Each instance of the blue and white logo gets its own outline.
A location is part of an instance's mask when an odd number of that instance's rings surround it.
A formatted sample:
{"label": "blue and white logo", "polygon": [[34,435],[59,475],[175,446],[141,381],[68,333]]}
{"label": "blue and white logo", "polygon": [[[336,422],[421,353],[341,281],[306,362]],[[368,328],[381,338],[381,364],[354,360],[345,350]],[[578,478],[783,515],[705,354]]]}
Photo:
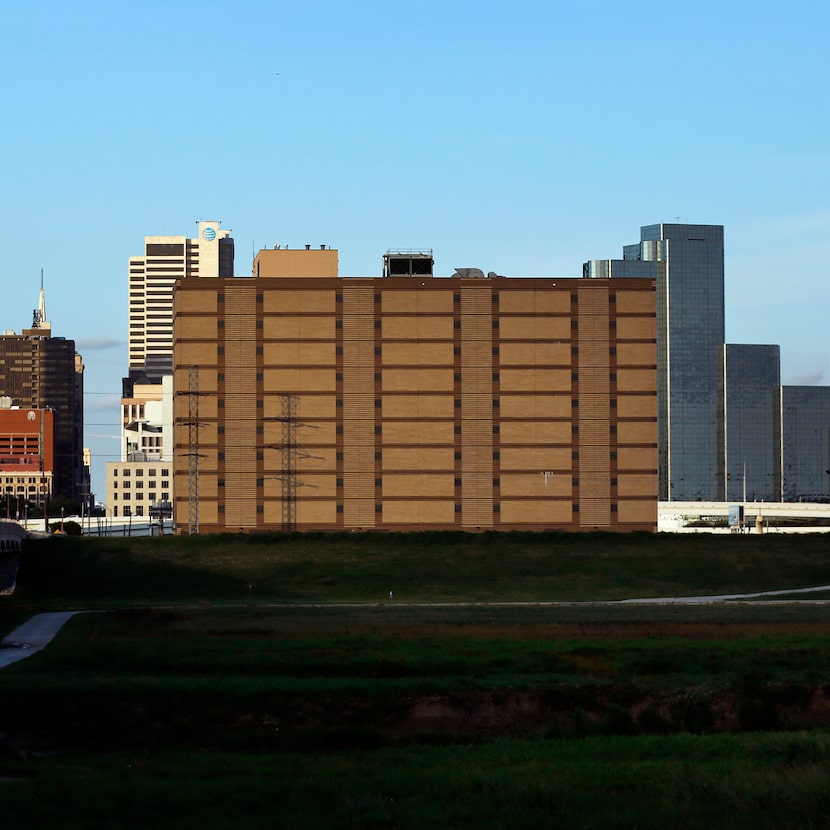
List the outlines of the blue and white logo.
{"label": "blue and white logo", "polygon": [[207,227],[202,230],[202,236],[205,240],[209,241],[213,241],[216,237],[216,229],[211,227]]}

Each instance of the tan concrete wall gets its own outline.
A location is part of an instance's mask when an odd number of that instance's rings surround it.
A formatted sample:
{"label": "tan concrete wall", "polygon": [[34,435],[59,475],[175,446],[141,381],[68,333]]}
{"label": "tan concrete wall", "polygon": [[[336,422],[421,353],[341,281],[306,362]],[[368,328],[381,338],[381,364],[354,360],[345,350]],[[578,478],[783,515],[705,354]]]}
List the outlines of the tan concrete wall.
{"label": "tan concrete wall", "polygon": [[322,392],[333,392],[336,387],[336,372],[334,368],[328,369],[296,367],[280,369],[264,369],[263,375],[266,388],[275,391],[285,393]]}
{"label": "tan concrete wall", "polygon": [[499,374],[501,389],[505,392],[565,392],[570,393],[571,387],[571,369],[539,369],[531,368],[502,369]]}
{"label": "tan concrete wall", "polygon": [[617,451],[617,466],[618,470],[657,470],[657,452],[656,447],[647,446],[640,448],[633,448],[619,447]]}
{"label": "tan concrete wall", "polygon": [[336,347],[334,342],[321,342],[305,341],[301,344],[298,340],[288,342],[271,342],[263,345],[263,361],[266,366],[287,366],[336,365]]}
{"label": "tan concrete wall", "polygon": [[446,365],[452,366],[454,361],[453,348],[452,342],[402,343],[393,342],[384,344],[382,351],[382,365],[407,365],[411,366]]}
{"label": "tan concrete wall", "polygon": [[382,386],[384,393],[420,391],[425,392],[445,392],[453,390],[454,382],[454,377],[452,368],[442,369],[401,368],[399,369],[385,369],[382,374]]}
{"label": "tan concrete wall", "polygon": [[569,379],[568,389],[556,394],[539,394],[519,395],[507,393],[503,385],[500,401],[500,412],[501,418],[531,418],[539,420],[562,418],[570,419],[572,414],[572,399]]}
{"label": "tan concrete wall", "polygon": [[382,519],[384,523],[403,527],[452,526],[455,520],[455,506],[452,500],[438,501],[410,500],[385,500],[383,504]]}
{"label": "tan concrete wall", "polygon": [[264,314],[294,315],[292,314],[310,313],[333,314],[336,309],[336,292],[332,290],[303,290],[277,289],[263,292],[262,306]]}
{"label": "tan concrete wall", "polygon": [[527,525],[542,528],[572,527],[573,517],[572,504],[570,500],[556,501],[503,500],[501,504],[500,516],[501,524],[509,526],[517,526]]}
{"label": "tan concrete wall", "polygon": [[645,315],[652,315],[654,308],[654,301],[651,292],[647,290],[639,291],[618,291],[616,294],[616,304],[617,314],[630,313]]}
{"label": "tan concrete wall", "polygon": [[572,450],[570,444],[566,447],[543,447],[535,445],[514,447],[502,446],[500,453],[501,470],[518,470],[539,473],[546,471],[570,471],[572,466]]}
{"label": "tan concrete wall", "polygon": [[617,344],[617,366],[630,366],[634,365],[649,366],[655,366],[657,358],[656,351],[656,345],[652,343],[633,343],[627,342]]}
{"label": "tan concrete wall", "polygon": [[405,290],[386,289],[381,292],[381,310],[383,314],[396,313],[410,314],[415,310],[419,315],[426,314],[453,314],[453,299],[452,294],[444,290],[431,290],[421,287],[417,284],[424,281],[413,279],[413,287]]}
{"label": "tan concrete wall", "polygon": [[196,293],[188,302],[188,309],[190,313],[207,313],[213,316],[214,322],[218,306],[216,292]]}
{"label": "tan concrete wall", "polygon": [[409,448],[391,447],[383,450],[382,467],[383,471],[405,472],[410,471],[416,472],[437,470],[452,471],[454,467],[454,452],[453,447],[434,448],[416,447]]}
{"label": "tan concrete wall", "polygon": [[653,391],[656,387],[656,369],[617,369],[617,388],[618,392],[646,392]]}
{"label": "tan concrete wall", "polygon": [[334,249],[281,249],[261,249],[254,258],[252,272],[255,277],[277,277],[288,278],[311,277],[338,277],[338,251]]}
{"label": "tan concrete wall", "polygon": [[[299,528],[401,529],[418,527],[612,529],[656,526],[656,406],[654,290],[650,282],[630,280],[288,279],[289,273],[278,279],[185,281],[176,300],[176,426],[178,491],[186,494],[187,365],[201,366],[200,419],[208,422],[202,430],[202,488],[219,527],[254,529],[282,526],[283,412],[286,392],[296,395],[297,499],[292,508]],[[204,313],[213,303],[208,286],[224,295],[213,317]],[[179,525],[186,520],[186,504],[178,502]]]}
{"label": "tan concrete wall", "polygon": [[433,339],[453,340],[453,319],[447,316],[435,317],[420,317],[399,315],[382,319],[381,327],[384,338],[399,340],[427,340]]}
{"label": "tan concrete wall", "polygon": [[630,497],[634,496],[647,497],[652,493],[656,484],[656,474],[619,474],[617,488],[619,497]]}
{"label": "tan concrete wall", "polygon": [[384,497],[402,497],[453,498],[455,488],[453,475],[449,473],[440,474],[414,473],[407,473],[403,474],[388,474],[383,477],[382,493]]}
{"label": "tan concrete wall", "polygon": [[571,498],[573,488],[571,470],[546,476],[541,472],[535,469],[524,473],[502,473],[500,477],[500,488],[502,498],[530,497],[537,498],[566,497]]}
{"label": "tan concrete wall", "polygon": [[616,323],[616,337],[618,341],[623,340],[641,340],[645,339],[643,333],[649,329],[650,325],[649,318],[645,317],[618,317]]}
{"label": "tan concrete wall", "polygon": [[206,336],[204,334],[205,340],[198,342],[188,342],[180,343],[178,347],[178,355],[184,365],[199,365],[204,362],[207,353],[211,351],[215,351],[215,345],[206,341]]}
{"label": "tan concrete wall", "polygon": [[540,339],[569,341],[571,334],[571,321],[569,317],[544,317],[516,316],[514,317],[501,317],[499,325],[499,335],[501,339],[506,339],[524,341]]}
{"label": "tan concrete wall", "polygon": [[563,444],[570,445],[572,436],[572,426],[570,422],[556,421],[503,421],[500,426],[500,442],[505,445],[518,444],[530,445]]}
{"label": "tan concrete wall", "polygon": [[618,395],[617,402],[617,417],[621,419],[624,418],[631,418],[646,419],[655,417],[655,394],[648,395]]}
{"label": "tan concrete wall", "polygon": [[[335,393],[305,393],[298,401],[298,417],[302,422],[318,419],[333,419],[337,417],[337,399]],[[263,410],[262,415],[266,422],[265,426],[267,430],[269,422],[278,429],[278,425],[273,420],[282,416],[282,400],[278,390],[267,389],[263,393]]]}
{"label": "tan concrete wall", "polygon": [[635,422],[618,422],[617,429],[618,442],[620,445],[631,444],[648,444],[653,443],[656,429],[656,422],[642,421]]}
{"label": "tan concrete wall", "polygon": [[[499,302],[501,314],[507,313],[511,314],[520,313],[543,314],[558,313],[569,316],[571,311],[571,303],[570,290],[556,292],[552,291],[554,281],[544,280],[544,288],[525,290],[511,288],[510,284],[500,282],[494,286],[499,292]],[[566,285],[570,282],[565,280]]]}
{"label": "tan concrete wall", "polygon": [[657,508],[657,502],[653,499],[646,499],[644,500],[634,500],[630,501],[620,500],[617,515],[619,523],[646,526],[656,522]]}
{"label": "tan concrete wall", "polygon": [[333,340],[336,335],[334,318],[317,315],[295,316],[286,314],[277,316],[266,316],[263,320],[263,336],[268,339],[292,342],[310,340]]}
{"label": "tan concrete wall", "polygon": [[[337,521],[337,501],[332,498],[302,498],[296,504],[296,519],[299,526],[334,526]],[[281,528],[283,519],[282,499],[269,499],[264,502],[263,524],[268,527]]]}
{"label": "tan concrete wall", "polygon": [[383,412],[386,417],[394,418],[401,417],[434,418],[453,418],[455,406],[452,394],[417,393],[413,394],[396,394],[386,392],[383,398]]}
{"label": "tan concrete wall", "polygon": [[557,343],[545,342],[525,343],[505,342],[499,346],[499,361],[502,366],[560,366],[571,367],[571,348],[570,343]]}
{"label": "tan concrete wall", "polygon": [[313,501],[309,500],[299,500],[297,507],[297,520],[300,527],[320,525],[329,527],[334,525],[338,522],[337,505],[336,500],[332,499],[325,500],[319,499]]}
{"label": "tan concrete wall", "polygon": [[382,427],[383,445],[408,445],[412,444],[428,446],[436,444],[453,446],[454,442],[454,424],[450,421],[414,421],[384,421]]}

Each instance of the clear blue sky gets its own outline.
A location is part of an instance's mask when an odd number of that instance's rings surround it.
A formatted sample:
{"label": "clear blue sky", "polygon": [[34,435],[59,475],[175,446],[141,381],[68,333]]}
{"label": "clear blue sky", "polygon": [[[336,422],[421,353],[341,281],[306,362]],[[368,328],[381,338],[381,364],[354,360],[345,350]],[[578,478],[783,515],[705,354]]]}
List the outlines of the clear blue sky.
{"label": "clear blue sky", "polygon": [[726,317],[729,342],[781,344],[784,383],[830,383],[827,328],[830,293],[830,101],[830,6],[825,2],[676,2],[580,0],[370,2],[365,0],[142,2],[33,0],[2,3],[3,151],[0,265],[0,330],[25,328],[37,301],[40,268],[45,270],[48,315],[56,335],[75,339],[86,363],[86,442],[95,452],[93,490],[104,493],[103,462],[118,457],[118,402],[127,356],[127,259],[142,252],[145,234],[193,234],[197,219],[220,219],[236,239],[236,273],[248,274],[252,249],[272,244],[337,246],[342,275],[378,275],[386,248],[432,247],[438,276],[466,266],[515,276],[578,276],[585,259],[621,257],[622,245],[639,240],[639,226],[661,221],[724,224],[726,237]]}

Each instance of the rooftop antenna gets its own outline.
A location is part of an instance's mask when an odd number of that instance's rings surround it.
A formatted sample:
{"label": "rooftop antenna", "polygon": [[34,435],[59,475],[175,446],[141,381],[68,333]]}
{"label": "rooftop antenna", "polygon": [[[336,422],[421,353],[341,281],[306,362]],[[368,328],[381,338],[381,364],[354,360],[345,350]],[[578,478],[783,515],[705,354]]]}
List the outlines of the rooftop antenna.
{"label": "rooftop antenna", "polygon": [[40,276],[40,287],[38,308],[33,310],[33,319],[32,328],[50,329],[51,325],[46,318],[45,290],[44,287],[44,271],[41,267]]}

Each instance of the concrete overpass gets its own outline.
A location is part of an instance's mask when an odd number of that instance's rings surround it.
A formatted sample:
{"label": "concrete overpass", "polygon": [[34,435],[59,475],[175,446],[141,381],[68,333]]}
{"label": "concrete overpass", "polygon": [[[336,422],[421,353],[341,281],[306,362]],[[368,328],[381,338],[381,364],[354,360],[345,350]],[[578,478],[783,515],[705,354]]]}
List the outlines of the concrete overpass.
{"label": "concrete overpass", "polygon": [[8,520],[0,519],[0,595],[7,595],[13,593],[16,583],[20,554],[25,540],[28,536],[27,530],[17,522]]}
{"label": "concrete overpass", "polygon": [[710,502],[703,501],[683,502],[658,502],[658,530],[667,532],[702,529],[687,527],[690,523],[709,518],[724,519],[728,517],[730,508],[741,504],[744,508],[744,525],[753,533],[756,528],[756,520],[760,517],[764,530],[774,530],[778,532],[830,532],[830,527],[821,526],[825,522],[830,522],[830,503],[796,502],[756,502],[752,501]]}

